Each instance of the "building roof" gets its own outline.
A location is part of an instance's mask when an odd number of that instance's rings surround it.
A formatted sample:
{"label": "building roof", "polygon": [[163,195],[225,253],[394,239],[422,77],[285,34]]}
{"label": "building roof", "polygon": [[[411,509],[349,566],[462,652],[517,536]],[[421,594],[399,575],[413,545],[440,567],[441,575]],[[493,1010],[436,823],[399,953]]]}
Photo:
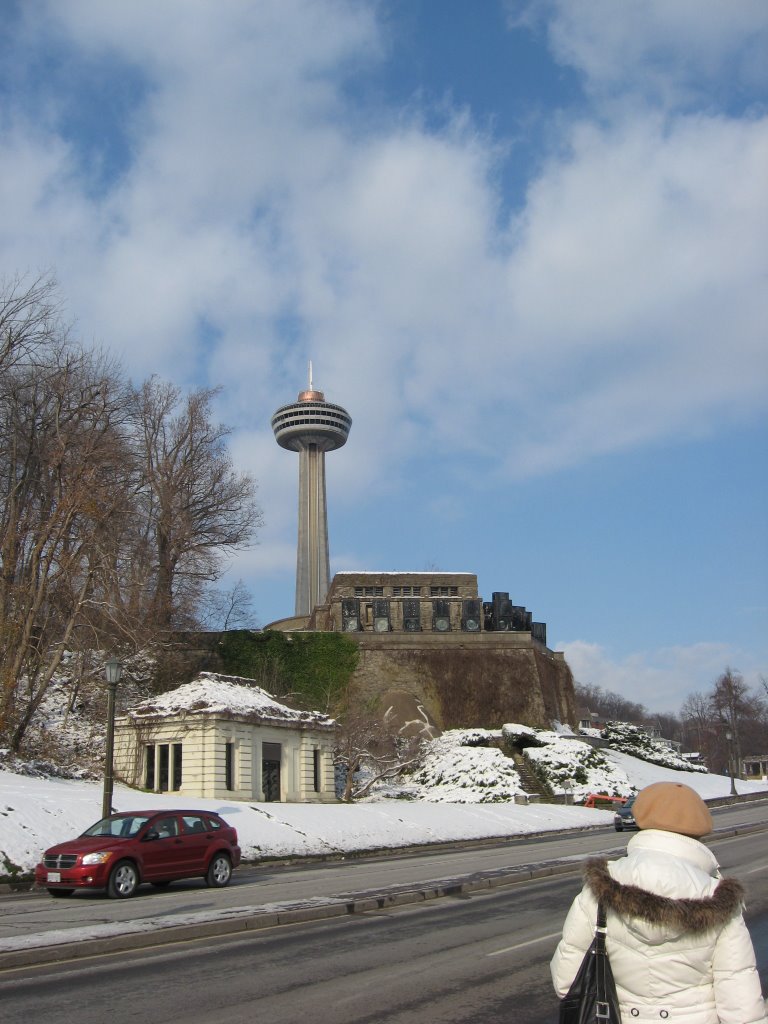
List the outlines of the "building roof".
{"label": "building roof", "polygon": [[477,574],[466,572],[456,572],[439,570],[429,571],[419,571],[405,570],[395,571],[389,570],[385,571],[377,570],[346,570],[336,572],[334,577],[357,576],[365,575],[388,576],[406,576],[422,577],[426,579],[433,577],[454,576],[462,576],[472,578]]}
{"label": "building roof", "polygon": [[293,709],[279,702],[252,681],[244,678],[202,671],[193,681],[155,697],[147,698],[125,712],[131,719],[136,719],[198,715],[213,715],[279,724],[312,725],[329,728],[335,724],[334,720],[323,713]]}

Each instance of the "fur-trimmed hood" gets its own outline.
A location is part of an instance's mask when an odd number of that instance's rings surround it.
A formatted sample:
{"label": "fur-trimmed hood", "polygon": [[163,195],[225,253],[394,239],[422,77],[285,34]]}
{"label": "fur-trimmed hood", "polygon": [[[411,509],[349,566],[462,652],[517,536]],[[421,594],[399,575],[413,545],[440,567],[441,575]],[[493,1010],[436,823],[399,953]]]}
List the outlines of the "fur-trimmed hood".
{"label": "fur-trimmed hood", "polygon": [[622,884],[614,879],[609,872],[607,861],[603,858],[594,858],[587,861],[584,874],[586,883],[597,900],[603,903],[604,907],[624,918],[638,918],[652,925],[670,928],[679,933],[698,934],[722,927],[736,914],[741,912],[744,895],[743,887],[737,880],[729,878],[720,880],[711,896],[703,898],[673,898],[661,896],[633,885]]}

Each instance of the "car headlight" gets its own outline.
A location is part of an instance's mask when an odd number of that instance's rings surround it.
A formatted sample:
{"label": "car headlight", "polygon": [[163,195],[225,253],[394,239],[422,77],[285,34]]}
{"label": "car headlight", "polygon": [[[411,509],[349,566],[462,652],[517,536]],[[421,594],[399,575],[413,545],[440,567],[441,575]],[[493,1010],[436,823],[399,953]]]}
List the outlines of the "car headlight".
{"label": "car headlight", "polygon": [[100,851],[87,854],[83,856],[82,861],[83,865],[105,864],[113,855],[111,851]]}

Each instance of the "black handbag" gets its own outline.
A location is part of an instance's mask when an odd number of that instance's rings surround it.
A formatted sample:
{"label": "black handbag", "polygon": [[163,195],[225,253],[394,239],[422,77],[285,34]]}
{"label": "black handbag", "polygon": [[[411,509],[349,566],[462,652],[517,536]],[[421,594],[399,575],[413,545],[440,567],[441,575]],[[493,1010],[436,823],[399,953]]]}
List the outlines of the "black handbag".
{"label": "black handbag", "polygon": [[597,922],[593,940],[585,955],[575,978],[567,994],[560,1002],[559,1024],[620,1024],[621,1019],[615,985],[605,944],[606,928],[606,915],[602,905],[598,904]]}

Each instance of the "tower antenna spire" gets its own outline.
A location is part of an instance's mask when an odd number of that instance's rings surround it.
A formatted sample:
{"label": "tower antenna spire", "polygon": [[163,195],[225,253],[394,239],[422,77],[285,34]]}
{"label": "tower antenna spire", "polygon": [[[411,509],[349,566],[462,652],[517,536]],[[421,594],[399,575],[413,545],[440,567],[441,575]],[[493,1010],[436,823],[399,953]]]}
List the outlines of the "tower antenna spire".
{"label": "tower antenna spire", "polygon": [[309,369],[308,388],[309,392],[313,390],[313,373],[312,362],[310,359],[309,364]]}

